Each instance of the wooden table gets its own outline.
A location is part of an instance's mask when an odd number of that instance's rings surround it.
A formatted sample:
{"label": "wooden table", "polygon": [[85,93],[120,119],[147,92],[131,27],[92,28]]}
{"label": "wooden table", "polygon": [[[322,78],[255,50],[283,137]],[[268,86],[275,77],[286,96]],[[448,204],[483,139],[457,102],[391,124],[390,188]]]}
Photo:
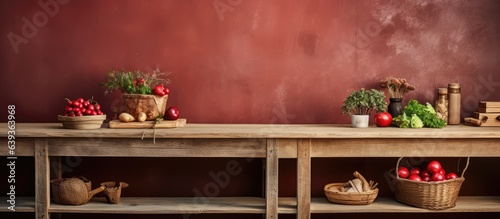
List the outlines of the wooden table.
{"label": "wooden table", "polygon": [[[406,212],[430,212],[427,210],[406,206],[387,198],[378,198],[374,204],[366,206],[349,206],[328,204],[324,197],[311,198],[311,158],[320,157],[399,157],[403,156],[478,157],[500,157],[500,127],[488,127],[450,126],[441,129],[426,129],[375,128],[355,129],[347,125],[285,125],[263,124],[189,124],[182,128],[168,129],[117,129],[103,128],[95,130],[75,130],[63,129],[61,124],[25,123],[16,125],[16,156],[34,156],[35,162],[36,194],[34,198],[17,198],[16,211],[36,212],[37,218],[49,218],[50,213],[102,213],[147,214],[240,213],[263,214],[268,218],[277,218],[279,214],[296,214],[299,219],[310,218],[310,213]],[[70,206],[58,205],[50,202],[50,165],[49,158],[59,156],[124,157],[244,157],[265,159],[265,197],[218,197],[210,198],[207,204],[193,204],[193,197],[167,197],[155,198],[123,197],[120,205],[106,205],[102,199],[94,199],[91,203],[81,206]],[[278,197],[278,168],[279,158],[297,158],[297,198]],[[500,197],[476,197],[460,197],[456,207],[442,212],[500,212]],[[0,130],[0,137],[6,142],[7,130],[4,124]],[[6,146],[0,148],[0,156],[9,156]],[[0,212],[7,212],[5,203],[2,202]],[[156,139],[153,145],[153,135]]]}

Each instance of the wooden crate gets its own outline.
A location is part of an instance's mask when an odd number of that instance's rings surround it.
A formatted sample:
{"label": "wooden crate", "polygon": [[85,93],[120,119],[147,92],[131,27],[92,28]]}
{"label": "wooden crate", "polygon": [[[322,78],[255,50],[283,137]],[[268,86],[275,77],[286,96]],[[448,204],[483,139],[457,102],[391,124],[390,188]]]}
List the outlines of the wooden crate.
{"label": "wooden crate", "polygon": [[500,113],[500,107],[486,107],[488,108],[479,107],[477,111],[480,113]]}
{"label": "wooden crate", "polygon": [[481,101],[480,100],[478,108],[479,107],[480,108],[500,108],[500,101]]}
{"label": "wooden crate", "polygon": [[[500,113],[487,113],[475,112],[474,114],[474,118],[481,120],[482,120],[482,122],[481,126],[500,126],[500,120],[496,118],[500,116]],[[487,119],[485,118],[486,116],[487,118]]]}

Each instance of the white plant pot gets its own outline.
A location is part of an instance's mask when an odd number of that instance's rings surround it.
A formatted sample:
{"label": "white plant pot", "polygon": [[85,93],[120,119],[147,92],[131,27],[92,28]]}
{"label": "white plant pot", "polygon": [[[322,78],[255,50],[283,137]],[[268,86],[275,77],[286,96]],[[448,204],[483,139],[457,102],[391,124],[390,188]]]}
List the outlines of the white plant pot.
{"label": "white plant pot", "polygon": [[369,124],[369,115],[352,115],[351,117],[351,121],[352,127],[357,128],[367,128]]}

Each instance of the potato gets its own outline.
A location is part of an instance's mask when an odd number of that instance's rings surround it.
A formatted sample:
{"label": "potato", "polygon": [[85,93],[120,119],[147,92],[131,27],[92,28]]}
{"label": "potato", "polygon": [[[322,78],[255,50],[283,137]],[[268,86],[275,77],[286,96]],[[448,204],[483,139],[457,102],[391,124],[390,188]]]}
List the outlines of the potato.
{"label": "potato", "polygon": [[139,114],[137,119],[139,122],[143,122],[146,121],[147,117],[146,113],[142,112],[140,113]]}
{"label": "potato", "polygon": [[119,120],[122,122],[130,122],[135,121],[135,118],[131,115],[127,113],[121,113],[119,116]]}

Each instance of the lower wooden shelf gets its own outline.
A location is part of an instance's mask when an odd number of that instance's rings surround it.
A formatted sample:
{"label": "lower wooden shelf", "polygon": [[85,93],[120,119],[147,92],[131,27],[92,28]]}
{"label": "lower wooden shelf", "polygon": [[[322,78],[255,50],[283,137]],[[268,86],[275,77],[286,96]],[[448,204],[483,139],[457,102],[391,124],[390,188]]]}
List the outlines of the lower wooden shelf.
{"label": "lower wooden shelf", "polygon": [[[78,206],[62,205],[51,203],[49,210],[52,213],[92,213],[115,214],[206,214],[227,213],[266,214],[265,199],[257,197],[213,197],[209,198],[201,197],[122,197],[119,204],[107,204],[104,198],[94,198],[87,204]],[[296,213],[296,198],[280,198],[278,213],[287,214],[291,214]]]}
{"label": "lower wooden shelf", "polygon": [[[122,197],[119,204],[107,204],[104,198],[94,198],[87,204],[78,206],[51,204],[48,212],[57,213],[92,213],[115,214],[206,214],[229,213],[265,214],[265,199],[257,197],[214,197],[210,198],[190,197]],[[369,205],[342,205],[329,203],[325,197],[316,197],[311,199],[311,213],[427,213],[431,212],[436,213],[463,212],[500,212],[500,196],[459,196],[456,207],[444,210],[431,210],[418,208],[399,203],[392,198],[386,197],[378,197],[375,202]],[[278,214],[293,214],[297,213],[297,202],[295,197],[280,197],[279,202]],[[16,201],[15,212],[35,212],[35,204],[34,197],[16,197]],[[0,212],[13,212],[7,208],[10,205],[6,202],[0,202]],[[0,197],[3,200],[7,200],[7,197]]]}
{"label": "lower wooden shelf", "polygon": [[403,204],[396,201],[392,198],[384,197],[378,197],[371,205],[346,205],[332,204],[325,198],[311,198],[311,213],[427,213],[431,212],[436,213],[443,212],[441,213],[458,212],[500,212],[500,196],[459,196],[455,207],[453,208],[442,210],[431,210],[414,207]]}
{"label": "lower wooden shelf", "polygon": [[[30,212],[35,212],[35,198],[33,197],[16,197],[15,202],[15,212]],[[5,200],[8,200],[7,197],[0,197],[2,201],[0,201],[0,212],[14,212],[10,210],[7,208],[11,205]]]}

